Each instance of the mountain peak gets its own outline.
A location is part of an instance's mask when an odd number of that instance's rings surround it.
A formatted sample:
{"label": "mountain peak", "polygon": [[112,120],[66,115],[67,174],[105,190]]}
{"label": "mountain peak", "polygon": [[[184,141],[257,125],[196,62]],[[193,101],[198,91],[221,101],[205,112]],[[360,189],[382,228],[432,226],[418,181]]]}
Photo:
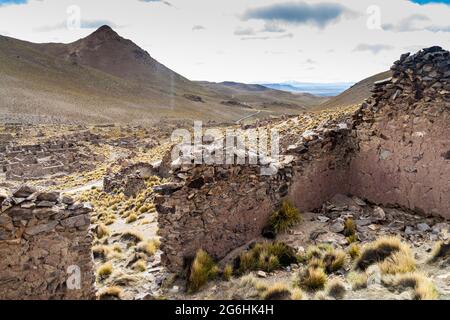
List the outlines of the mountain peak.
{"label": "mountain peak", "polygon": [[116,39],[121,37],[108,25],[103,25],[90,35],[88,38],[94,38],[102,40],[111,39]]}

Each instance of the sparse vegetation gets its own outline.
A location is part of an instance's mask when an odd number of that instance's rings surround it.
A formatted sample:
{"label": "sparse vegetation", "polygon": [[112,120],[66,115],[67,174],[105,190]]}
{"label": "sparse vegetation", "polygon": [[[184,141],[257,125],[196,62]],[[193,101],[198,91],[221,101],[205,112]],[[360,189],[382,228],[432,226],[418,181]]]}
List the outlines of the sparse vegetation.
{"label": "sparse vegetation", "polygon": [[254,270],[262,270],[268,272],[273,271],[283,266],[287,266],[298,261],[294,249],[281,242],[276,242],[272,243],[266,242],[255,244],[253,248],[248,251],[241,253],[237,260],[238,268],[238,272],[242,274]]}
{"label": "sparse vegetation", "polygon": [[111,262],[107,262],[103,264],[97,269],[97,275],[100,280],[102,280],[108,277],[112,274],[113,270],[113,266]]}
{"label": "sparse vegetation", "polygon": [[121,235],[121,239],[125,241],[128,241],[136,244],[142,241],[143,241],[143,236],[139,233],[135,231],[131,230],[127,230]]}
{"label": "sparse vegetation", "polygon": [[280,209],[274,212],[271,216],[269,220],[269,224],[273,229],[276,233],[285,231],[292,227],[301,220],[301,218],[299,210],[293,206],[289,201],[283,201]]}
{"label": "sparse vegetation", "polygon": [[403,274],[399,274],[393,277],[384,280],[386,285],[394,288],[403,289],[412,288],[414,293],[413,299],[418,300],[434,300],[438,298],[439,294],[432,280],[422,274],[418,273],[405,273]]}
{"label": "sparse vegetation", "polygon": [[126,219],[126,222],[129,223],[135,222],[138,218],[138,217],[135,213],[131,213]]}
{"label": "sparse vegetation", "polygon": [[343,232],[344,236],[349,237],[355,236],[356,234],[356,225],[353,219],[351,218],[347,218],[344,223],[344,230]]}
{"label": "sparse vegetation", "polygon": [[110,287],[107,287],[101,290],[99,294],[98,295],[99,300],[106,300],[117,299],[121,299],[122,295],[123,295],[123,291],[120,287],[114,286]]}
{"label": "sparse vegetation", "polygon": [[328,282],[326,289],[327,295],[339,300],[344,298],[346,291],[345,285],[344,284],[340,279],[336,278],[334,278]]}
{"label": "sparse vegetation", "polygon": [[144,242],[140,243],[138,247],[139,251],[145,252],[148,256],[152,256],[156,253],[159,248],[160,244],[160,241],[156,239],[152,239],[154,240],[148,240]]}
{"label": "sparse vegetation", "polygon": [[94,259],[99,259],[103,261],[107,260],[108,257],[111,253],[111,249],[108,247],[104,245],[98,245],[91,248],[93,253]]}
{"label": "sparse vegetation", "polygon": [[290,300],[291,298],[291,293],[287,285],[283,283],[276,283],[271,285],[261,294],[261,298],[264,300]]}
{"label": "sparse vegetation", "polygon": [[450,257],[450,242],[446,243],[442,242],[437,242],[433,250],[431,255],[430,262],[435,262],[441,259],[445,258]]}
{"label": "sparse vegetation", "polygon": [[188,292],[192,293],[196,292],[210,280],[215,278],[219,271],[217,266],[213,260],[205,251],[200,249],[196,254],[195,258],[191,266],[190,273],[188,279]]}
{"label": "sparse vegetation", "polygon": [[99,225],[98,223],[96,230],[97,238],[101,239],[102,238],[108,236],[109,236],[110,232],[108,228],[105,224],[101,223]]}
{"label": "sparse vegetation", "polygon": [[140,259],[133,264],[133,269],[140,272],[144,272],[147,268],[147,262],[145,260],[141,259]]}
{"label": "sparse vegetation", "polygon": [[222,276],[225,281],[229,281],[231,278],[233,274],[233,267],[229,264],[227,264],[224,268]]}
{"label": "sparse vegetation", "polygon": [[304,288],[311,291],[323,289],[327,281],[327,276],[325,272],[322,268],[319,268],[307,267],[304,272],[300,272],[299,277],[299,285]]}
{"label": "sparse vegetation", "polygon": [[359,244],[357,243],[353,243],[348,247],[347,251],[349,255],[352,259],[357,259],[361,254],[361,249]]}
{"label": "sparse vegetation", "polygon": [[380,264],[380,268],[382,272],[392,274],[392,273],[413,271],[415,267],[415,262],[408,246],[404,244],[397,237],[383,237],[373,242],[368,244],[364,247],[360,256],[356,262],[356,269],[364,271],[369,266],[376,263]]}
{"label": "sparse vegetation", "polygon": [[300,257],[299,260],[305,263],[307,263],[309,267],[314,268],[323,268],[328,274],[333,273],[344,267],[346,260],[346,254],[344,251],[335,249],[331,246],[327,244],[321,244],[317,246],[310,246],[307,250],[303,257]]}
{"label": "sparse vegetation", "polygon": [[323,264],[326,272],[330,274],[335,272],[342,268],[344,268],[343,267],[345,263],[346,255],[344,251],[340,250],[333,250],[331,251],[326,253],[323,258]]}
{"label": "sparse vegetation", "polygon": [[363,289],[367,287],[368,275],[364,272],[350,272],[347,276],[347,278],[351,285],[353,290],[359,290]]}

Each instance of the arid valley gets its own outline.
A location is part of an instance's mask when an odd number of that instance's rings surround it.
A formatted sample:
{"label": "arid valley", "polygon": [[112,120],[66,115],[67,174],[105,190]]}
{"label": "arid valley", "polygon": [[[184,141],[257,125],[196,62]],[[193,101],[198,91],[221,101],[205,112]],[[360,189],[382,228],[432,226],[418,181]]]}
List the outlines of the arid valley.
{"label": "arid valley", "polygon": [[88,35],[71,43],[36,43],[0,35],[0,300],[60,299],[115,300],[450,300],[450,74],[450,52],[436,45],[401,54],[386,70],[363,79],[334,96],[279,90],[264,85],[235,82],[192,81],[166,67],[130,39],[121,36],[115,28],[104,24]]}

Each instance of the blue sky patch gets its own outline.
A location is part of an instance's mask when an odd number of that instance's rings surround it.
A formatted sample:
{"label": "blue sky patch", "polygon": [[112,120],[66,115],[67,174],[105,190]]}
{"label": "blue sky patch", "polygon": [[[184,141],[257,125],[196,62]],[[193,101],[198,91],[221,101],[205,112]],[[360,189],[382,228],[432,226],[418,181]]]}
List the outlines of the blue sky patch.
{"label": "blue sky patch", "polygon": [[450,0],[411,0],[412,2],[417,3],[421,5],[431,4],[435,3],[434,4],[438,3],[450,5]]}
{"label": "blue sky patch", "polygon": [[0,5],[9,4],[22,4],[27,2],[27,0],[0,0]]}

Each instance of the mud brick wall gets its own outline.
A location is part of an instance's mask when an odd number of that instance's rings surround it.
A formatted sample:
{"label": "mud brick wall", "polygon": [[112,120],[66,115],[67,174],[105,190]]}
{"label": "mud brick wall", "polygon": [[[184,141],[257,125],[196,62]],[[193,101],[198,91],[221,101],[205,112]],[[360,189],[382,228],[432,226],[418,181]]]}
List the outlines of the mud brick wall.
{"label": "mud brick wall", "polygon": [[434,47],[412,56],[404,55],[392,66],[393,78],[377,84],[372,99],[363,105],[357,116],[357,124],[355,128],[359,149],[352,162],[349,172],[352,176],[351,181],[350,192],[376,203],[387,204],[395,204],[421,212],[438,215],[450,218],[450,61],[449,52],[438,47]]}
{"label": "mud brick wall", "polygon": [[[39,192],[31,187],[22,186],[9,197],[0,196],[1,211],[0,216],[0,299],[89,299],[94,298],[94,278],[91,248],[92,240],[88,230],[90,225],[90,208],[83,204],[73,203],[72,199],[54,192]],[[80,273],[80,281],[70,282],[68,289],[67,280],[78,272],[73,269],[67,269],[71,266],[78,266]]]}

